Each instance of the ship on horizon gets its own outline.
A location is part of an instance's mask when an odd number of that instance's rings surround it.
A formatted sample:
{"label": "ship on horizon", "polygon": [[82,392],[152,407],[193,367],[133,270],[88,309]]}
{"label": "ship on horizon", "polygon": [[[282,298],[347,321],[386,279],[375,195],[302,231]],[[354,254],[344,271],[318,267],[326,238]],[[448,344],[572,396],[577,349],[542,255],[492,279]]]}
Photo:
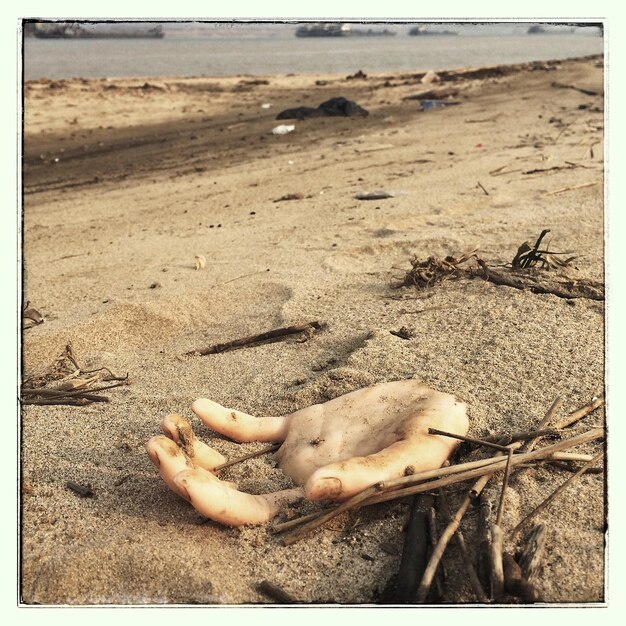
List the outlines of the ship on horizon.
{"label": "ship on horizon", "polygon": [[455,36],[459,34],[455,31],[443,30],[430,30],[423,26],[417,26],[409,29],[408,35],[413,36]]}
{"label": "ship on horizon", "polygon": [[56,22],[54,23],[38,23],[33,26],[32,33],[36,38],[51,39],[117,39],[154,38],[160,39],[164,37],[164,33],[161,25],[157,25],[149,28],[130,28],[126,27],[122,28],[115,27],[103,28],[99,28],[94,25],[90,28],[77,23],[73,23]]}
{"label": "ship on horizon", "polygon": [[353,29],[350,24],[344,23],[316,23],[299,27],[295,32],[296,37],[340,37],[363,36],[395,36],[396,32],[385,29],[379,30],[370,28],[366,29],[359,28]]}

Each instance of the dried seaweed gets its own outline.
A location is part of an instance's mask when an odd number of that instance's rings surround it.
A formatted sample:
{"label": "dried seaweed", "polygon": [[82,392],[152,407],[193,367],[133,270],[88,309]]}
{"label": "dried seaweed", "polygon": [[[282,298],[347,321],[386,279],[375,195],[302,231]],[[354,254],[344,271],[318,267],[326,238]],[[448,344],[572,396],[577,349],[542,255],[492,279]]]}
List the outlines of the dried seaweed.
{"label": "dried seaweed", "polygon": [[30,302],[28,301],[23,305],[22,316],[22,328],[25,330],[33,327],[34,326],[42,324],[44,321],[42,314],[36,309],[34,307],[30,307]]}
{"label": "dried seaweed", "polygon": [[61,405],[82,406],[96,402],[108,402],[109,398],[98,393],[105,390],[129,384],[128,373],[124,376],[117,376],[106,367],[90,370],[86,370],[80,366],[71,346],[68,342],[63,353],[42,373],[26,377],[22,382],[20,400],[22,405],[34,404],[39,405]]}
{"label": "dried seaweed", "polygon": [[525,269],[535,267],[540,263],[542,269],[548,269],[558,267],[562,267],[570,265],[577,257],[573,256],[563,260],[559,259],[557,255],[570,254],[566,252],[551,252],[546,248],[544,251],[539,249],[544,238],[551,230],[545,228],[540,234],[533,246],[527,241],[521,245],[511,263],[512,268],[517,269]]}
{"label": "dried seaweed", "polygon": [[575,279],[563,273],[556,273],[550,278],[540,269],[565,268],[577,257],[570,257],[564,260],[558,259],[557,255],[571,254],[567,252],[552,252],[540,249],[542,240],[550,230],[544,229],[533,246],[528,241],[521,245],[511,263],[504,271],[496,271],[477,255],[478,248],[456,257],[450,255],[444,258],[430,256],[425,261],[416,256],[410,258],[411,267],[395,287],[415,287],[419,290],[428,289],[449,279],[470,278],[478,277],[497,285],[504,286],[540,294],[549,294],[569,300],[577,298],[584,298],[601,301],[605,300],[604,283],[582,278]]}
{"label": "dried seaweed", "polygon": [[412,267],[406,274],[403,280],[399,286],[414,286],[421,290],[429,288],[441,283],[446,280],[467,277],[472,267],[471,263],[478,263],[477,249],[461,254],[458,258],[450,255],[443,258],[432,256],[428,257],[425,261],[421,260],[417,256],[413,256],[410,261]]}

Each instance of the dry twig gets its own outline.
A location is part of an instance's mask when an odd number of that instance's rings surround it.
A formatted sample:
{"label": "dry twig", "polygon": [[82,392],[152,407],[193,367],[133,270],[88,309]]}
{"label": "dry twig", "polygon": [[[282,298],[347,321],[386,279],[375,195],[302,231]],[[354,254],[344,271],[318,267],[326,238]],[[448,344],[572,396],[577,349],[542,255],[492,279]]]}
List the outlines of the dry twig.
{"label": "dry twig", "polygon": [[[557,396],[538,426],[538,431],[547,428],[561,406],[563,401],[562,396]],[[532,451],[536,445],[541,440],[541,436],[537,436],[523,445],[522,449],[528,452]]]}
{"label": "dry twig", "polygon": [[416,586],[424,570],[428,557],[428,538],[429,534],[427,510],[431,508],[432,497],[415,495],[412,500],[408,524],[406,529],[403,550],[398,574],[394,601],[399,604],[408,604],[413,603]]}
{"label": "dry twig", "polygon": [[605,401],[604,397],[599,397],[594,399],[591,403],[579,409],[557,423],[556,428],[561,429],[568,427],[572,425],[588,415],[596,409],[603,405]]}
{"label": "dry twig", "polygon": [[546,508],[566,487],[583,474],[597,462],[604,455],[603,451],[594,456],[590,461],[580,468],[580,470],[570,477],[555,490],[518,524],[511,532],[511,536],[515,535],[520,529],[540,512]]}
{"label": "dry twig", "polygon": [[[460,529],[458,529],[454,536],[463,560],[467,573],[469,581],[477,600],[484,603],[488,601],[488,599],[481,584],[467,549],[464,537]],[[442,489],[439,495],[439,501],[441,505],[441,509],[444,515],[449,521],[452,517],[444,490]]]}
{"label": "dry twig", "polygon": [[595,182],[589,182],[576,185],[572,186],[568,186],[556,189],[545,193],[546,196],[549,196],[558,194],[573,190],[576,190],[591,187],[596,185],[599,183],[594,181]]}
{"label": "dry twig", "polygon": [[[276,530],[284,530],[287,523],[291,527],[301,523],[302,527],[283,538],[283,545],[290,545],[302,539],[309,532],[321,526],[334,517],[345,511],[362,506],[366,506],[430,491],[449,485],[489,475],[506,468],[507,458],[503,456],[490,458],[418,473],[413,475],[378,483],[364,490],[336,507],[322,513],[313,519],[309,516],[284,523],[282,528]],[[604,429],[596,428],[571,438],[531,452],[522,454],[514,454],[511,459],[512,466],[545,459],[568,459],[567,455],[558,455],[559,451],[604,437]],[[472,492],[475,499],[479,494]]]}
{"label": "dry twig", "polygon": [[275,452],[279,449],[281,444],[274,444],[272,445],[231,460],[223,463],[215,467],[214,470],[217,471],[225,469],[234,465],[252,458]]}
{"label": "dry twig", "polygon": [[541,569],[543,557],[545,551],[546,537],[545,527],[542,523],[532,528],[526,540],[524,548],[520,557],[520,565],[523,577],[529,581],[535,577]]}
{"label": "dry twig", "polygon": [[220,353],[252,346],[280,341],[291,335],[304,334],[305,337],[313,334],[314,332],[322,329],[323,325],[318,320],[304,324],[279,328],[269,331],[233,340],[225,343],[212,345],[206,348],[189,351],[185,355],[196,355],[201,356]]}

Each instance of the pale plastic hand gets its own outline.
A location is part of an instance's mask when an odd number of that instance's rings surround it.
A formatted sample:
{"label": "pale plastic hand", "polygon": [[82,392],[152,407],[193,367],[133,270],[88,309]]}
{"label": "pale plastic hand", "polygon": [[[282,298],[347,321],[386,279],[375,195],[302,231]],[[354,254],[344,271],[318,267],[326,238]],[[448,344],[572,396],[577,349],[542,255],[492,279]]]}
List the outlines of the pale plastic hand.
{"label": "pale plastic hand", "polygon": [[322,404],[314,405],[285,416],[257,418],[204,399],[196,400],[191,407],[208,428],[239,442],[284,442],[276,454],[280,468],[300,487],[268,494],[254,495],[239,492],[234,484],[220,480],[215,474],[215,468],[226,461],[222,455],[197,439],[187,419],[176,415],[166,416],[161,425],[165,434],[152,438],[146,445],[147,452],[169,487],[190,502],[202,515],[229,526],[266,523],[290,502],[305,497],[311,500],[344,500],[380,481],[441,467],[459,442],[453,438],[428,434],[429,427],[465,436],[468,429],[466,406],[450,395],[433,390],[413,379],[380,384],[352,392]]}

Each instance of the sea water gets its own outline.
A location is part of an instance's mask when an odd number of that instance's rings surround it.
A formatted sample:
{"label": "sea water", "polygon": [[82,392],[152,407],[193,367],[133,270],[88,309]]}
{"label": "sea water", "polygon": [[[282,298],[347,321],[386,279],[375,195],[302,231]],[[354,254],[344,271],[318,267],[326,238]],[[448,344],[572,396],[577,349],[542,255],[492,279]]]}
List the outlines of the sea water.
{"label": "sea water", "polygon": [[266,75],[280,74],[353,73],[360,69],[365,72],[420,71],[578,57],[602,53],[604,48],[603,38],[591,33],[526,35],[522,34],[500,35],[408,36],[406,30],[392,37],[296,38],[293,27],[265,36],[241,37],[235,32],[217,37],[187,37],[182,33],[169,33],[162,39],[104,39],[82,40],[25,38],[22,53],[24,80],[43,78],[59,79],[76,77],[93,78],[116,77]]}

